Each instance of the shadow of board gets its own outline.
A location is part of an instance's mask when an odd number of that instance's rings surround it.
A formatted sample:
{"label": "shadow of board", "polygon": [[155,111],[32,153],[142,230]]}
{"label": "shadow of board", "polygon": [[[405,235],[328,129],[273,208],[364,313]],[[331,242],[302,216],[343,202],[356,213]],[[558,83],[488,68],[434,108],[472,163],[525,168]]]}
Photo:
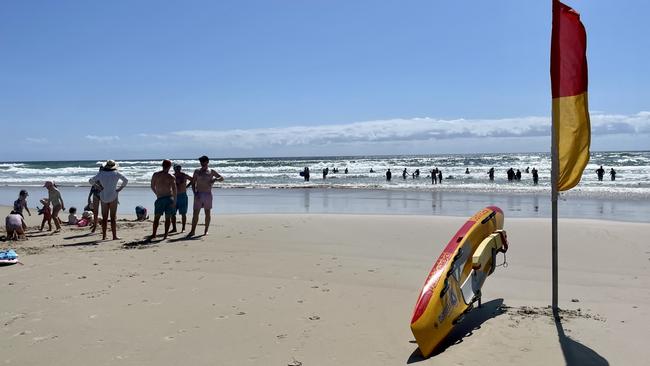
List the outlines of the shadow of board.
{"label": "shadow of board", "polygon": [[[460,323],[455,326],[445,339],[433,352],[429,357],[434,357],[444,352],[450,347],[463,342],[463,339],[472,335],[474,331],[480,329],[482,324],[488,320],[504,314],[506,312],[502,307],[503,303],[503,299],[496,299],[482,304],[481,308],[476,308],[470,311]],[[418,347],[409,357],[407,364],[419,362],[428,359],[423,357]]]}
{"label": "shadow of board", "polygon": [[554,311],[554,318],[559,340],[565,361],[567,366],[607,366],[609,365],[608,361],[593,350],[586,346],[566,336],[558,313]]}

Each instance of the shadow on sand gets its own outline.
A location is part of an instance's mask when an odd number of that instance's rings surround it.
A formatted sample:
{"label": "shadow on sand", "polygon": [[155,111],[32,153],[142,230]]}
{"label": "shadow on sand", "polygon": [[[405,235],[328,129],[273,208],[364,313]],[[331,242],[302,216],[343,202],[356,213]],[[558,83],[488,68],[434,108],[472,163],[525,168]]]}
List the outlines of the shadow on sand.
{"label": "shadow on sand", "polygon": [[86,233],[75,235],[69,236],[62,238],[65,240],[70,240],[79,238],[88,237],[94,235],[95,233],[90,232],[86,232]]}
{"label": "shadow on sand", "polygon": [[57,245],[56,247],[73,247],[90,246],[94,246],[99,244],[99,242],[96,238],[95,240],[86,241],[82,242],[66,244]]}
{"label": "shadow on sand", "polygon": [[593,350],[586,346],[572,339],[565,334],[561,321],[560,315],[556,309],[553,313],[559,340],[565,361],[567,366],[607,366],[609,365],[608,361]]}
{"label": "shadow on sand", "polygon": [[[481,308],[476,308],[469,312],[462,321],[456,326],[452,330],[446,338],[434,351],[429,357],[433,357],[444,352],[449,347],[463,342],[463,339],[472,335],[475,330],[480,329],[482,324],[488,320],[501,315],[505,313],[505,309],[502,308],[503,303],[503,299],[496,299],[482,304]],[[407,361],[407,365],[425,360],[418,348],[412,353]]]}

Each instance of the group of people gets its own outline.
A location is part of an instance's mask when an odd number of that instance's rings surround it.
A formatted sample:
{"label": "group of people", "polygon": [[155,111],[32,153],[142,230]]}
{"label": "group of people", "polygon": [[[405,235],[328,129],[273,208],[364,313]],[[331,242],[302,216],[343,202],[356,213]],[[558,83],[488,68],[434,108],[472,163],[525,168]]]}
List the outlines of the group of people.
{"label": "group of people", "polygon": [[[60,231],[63,223],[64,223],[59,216],[60,212],[65,211],[65,204],[58,188],[52,181],[46,181],[44,185],[48,192],[48,197],[39,201],[43,205],[42,209],[37,207],[39,215],[43,215],[43,219],[40,228],[41,232],[47,222],[48,225],[48,231],[52,231],[52,222],[54,222],[56,232]],[[14,201],[12,210],[5,220],[5,224],[7,235],[10,239],[24,239],[27,226],[24,220],[24,211],[30,216],[32,215],[27,203],[28,192],[24,189],[19,192],[19,198]],[[76,208],[70,207],[68,220],[67,224],[75,224],[79,220],[76,216]]]}
{"label": "group of people", "polygon": [[[506,176],[508,177],[508,181],[521,181],[521,170],[517,169],[516,173],[512,167],[506,171]],[[533,178],[533,184],[537,185],[539,181],[539,172],[534,167],[531,171],[530,167],[526,167],[525,172],[531,174]],[[489,168],[491,169],[486,172],[491,181],[495,180],[494,179],[494,168]],[[465,174],[469,174],[469,169],[465,170]]]}
{"label": "group of people", "polygon": [[[178,164],[173,166],[174,171],[173,176],[170,172],[172,165],[171,160],[163,160],[161,170],[153,174],[151,181],[151,188],[157,198],[154,205],[153,231],[150,240],[156,237],[160,219],[163,214],[165,215],[163,240],[169,233],[177,232],[175,213],[181,214],[181,232],[185,231],[188,203],[187,188],[192,187],[194,195],[192,224],[188,237],[194,236],[201,209],[204,209],[205,219],[204,235],[208,235],[211,216],[212,203],[213,199],[211,190],[214,183],[225,180],[218,172],[213,169],[209,168],[209,158],[202,155],[199,159],[201,167],[195,170],[192,177],[182,172],[182,167]],[[170,232],[170,223],[173,228]]]}
{"label": "group of people", "polygon": [[[602,165],[596,170],[598,181],[603,181],[603,179],[605,172]],[[615,181],[616,177],[616,172],[612,167],[609,172],[611,181]]]}
{"label": "group of people", "polygon": [[[193,176],[183,173],[181,165],[173,165],[173,175],[170,171],[173,163],[169,160],[162,160],[162,170],[154,173],[151,179],[151,188],[155,195],[153,229],[152,235],[147,238],[150,240],[156,237],[161,215],[165,215],[164,239],[170,233],[176,232],[176,213],[181,215],[181,232],[185,231],[188,207],[187,188],[192,187],[194,195],[192,224],[188,237],[194,236],[201,209],[204,209],[205,219],[204,235],[208,234],[213,199],[211,190],[214,183],[223,181],[223,177],[217,172],[209,167],[209,157],[201,156],[199,160],[201,167],[195,170]],[[76,217],[76,208],[70,207],[67,225],[89,226],[94,233],[98,223],[102,226],[102,240],[106,240],[108,222],[110,217],[112,240],[118,240],[116,221],[119,192],[125,188],[129,181],[118,169],[118,164],[113,160],[108,160],[99,168],[99,172],[89,180],[91,187],[82,218]],[[43,217],[41,229],[48,223],[50,232],[52,220],[56,228],[55,232],[60,230],[63,223],[58,214],[66,209],[61,193],[54,182],[47,181],[44,186],[48,191],[48,197],[39,201],[44,205],[38,210]],[[26,225],[24,220],[23,211],[31,216],[27,203],[28,191],[21,190],[12,210],[4,221],[9,239],[20,239],[25,238]],[[100,206],[102,215],[99,221],[99,210]]]}

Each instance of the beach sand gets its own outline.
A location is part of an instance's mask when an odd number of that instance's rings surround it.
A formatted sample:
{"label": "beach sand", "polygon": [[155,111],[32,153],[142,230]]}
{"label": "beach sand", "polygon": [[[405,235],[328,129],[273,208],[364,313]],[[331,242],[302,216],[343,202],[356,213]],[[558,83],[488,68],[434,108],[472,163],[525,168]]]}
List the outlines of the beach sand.
{"label": "beach sand", "polygon": [[[0,268],[1,306],[0,363],[11,365],[397,365],[412,363],[423,365],[647,365],[650,355],[647,339],[650,319],[650,224],[568,219],[560,220],[560,306],[564,311],[561,326],[555,324],[547,307],[551,297],[550,219],[510,219],[505,211],[510,248],[507,254],[508,267],[498,267],[483,288],[483,307],[472,311],[451,335],[443,350],[425,361],[420,356],[408,325],[420,288],[434,261],[466,218],[433,216],[343,215],[221,215],[214,217],[209,236],[186,241],[181,234],[147,245],[141,240],[152,230],[149,222],[118,221],[121,241],[99,241],[100,235],[87,235],[88,229],[65,228],[54,236],[31,229],[29,241],[0,242],[0,247],[15,247],[23,264]],[[40,216],[27,217],[31,227],[40,224]],[[0,209],[3,219],[9,209]]]}

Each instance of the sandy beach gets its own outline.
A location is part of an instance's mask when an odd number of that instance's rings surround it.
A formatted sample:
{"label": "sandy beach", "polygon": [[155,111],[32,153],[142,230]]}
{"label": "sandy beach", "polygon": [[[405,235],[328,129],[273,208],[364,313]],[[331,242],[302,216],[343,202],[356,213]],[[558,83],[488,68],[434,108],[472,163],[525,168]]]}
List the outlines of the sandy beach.
{"label": "sandy beach", "polygon": [[[150,222],[133,222],[123,216],[119,223],[120,241],[101,241],[85,229],[69,228],[52,235],[35,230],[41,216],[28,216],[29,241],[0,243],[16,249],[23,264],[0,268],[2,289],[0,363],[11,365],[314,365],[394,365],[412,363],[423,365],[501,364],[510,365],[646,365],[650,351],[645,345],[650,318],[650,242],[650,224],[570,219],[560,220],[560,307],[565,310],[560,327],[550,317],[550,219],[509,219],[507,211],[505,224],[511,245],[507,256],[508,268],[499,267],[483,287],[483,307],[475,310],[452,332],[448,343],[434,357],[422,360],[408,325],[418,292],[433,262],[465,218],[453,217],[366,215],[217,215],[208,236],[185,241],[181,234],[148,245],[142,240],[152,227]],[[0,211],[3,218],[10,208],[3,207]]]}

